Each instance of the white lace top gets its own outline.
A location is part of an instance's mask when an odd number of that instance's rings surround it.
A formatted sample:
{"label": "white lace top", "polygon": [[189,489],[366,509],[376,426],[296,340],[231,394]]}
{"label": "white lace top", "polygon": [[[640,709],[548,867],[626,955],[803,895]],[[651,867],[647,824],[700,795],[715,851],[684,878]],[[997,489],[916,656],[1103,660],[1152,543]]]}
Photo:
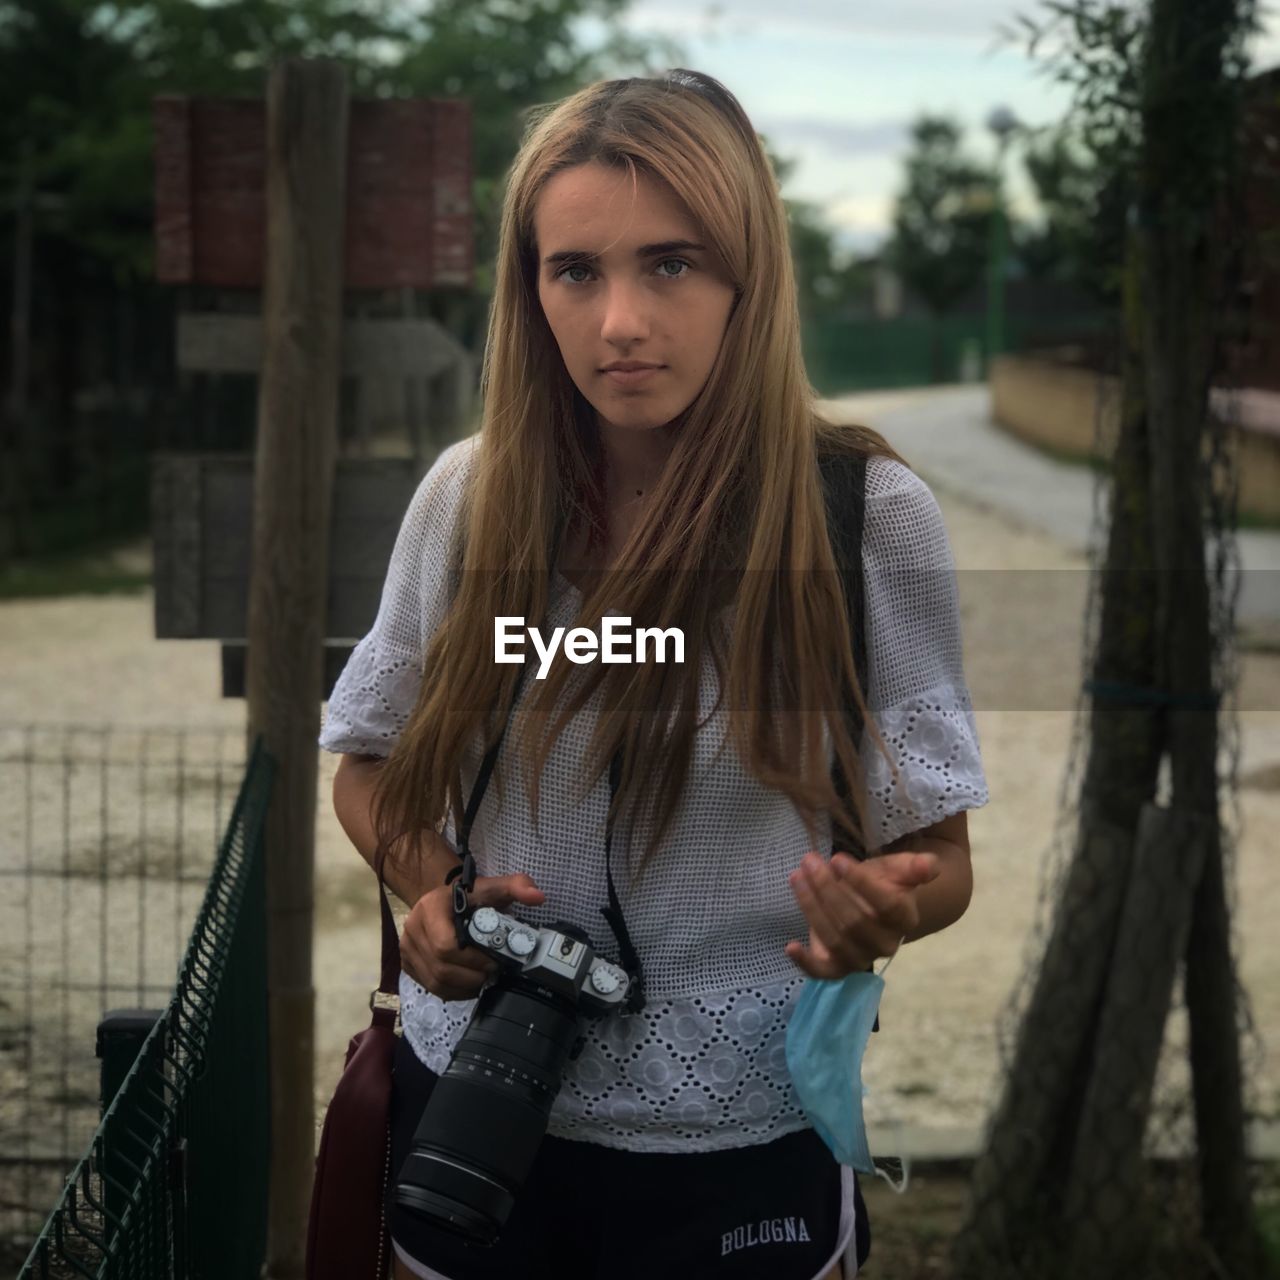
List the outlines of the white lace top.
{"label": "white lace top", "polygon": [[[798,813],[784,794],[757,783],[725,740],[728,713],[722,708],[695,734],[694,757],[681,805],[651,867],[634,883],[615,859],[614,876],[628,928],[645,968],[647,1007],[642,1013],[586,1020],[586,1047],[569,1067],[551,1113],[549,1133],[644,1151],[702,1151],[759,1143],[807,1126],[787,1073],[784,1045],[787,1019],[805,979],[782,951],[787,940],[807,938],[807,928],[787,878],[811,845]],[[863,548],[869,707],[902,775],[895,790],[888,765],[869,741],[863,748],[870,818],[878,845],[984,803],[988,797],[962,659],[954,564],[940,512],[928,487],[909,469],[886,458],[868,461]],[[415,702],[425,647],[447,608],[446,567],[453,520],[478,436],[446,448],[420,485],[401,526],[374,627],[355,649],[332,693],[319,744],[330,751],[387,754],[401,731]],[[557,740],[545,770],[537,823],[528,809],[524,760],[507,735],[496,772],[475,821],[470,845],[483,876],[527,872],[547,895],[544,906],[517,910],[534,925],[567,920],[586,930],[597,952],[616,961],[616,943],[599,910],[607,901],[603,847],[608,778],[585,789],[581,768],[601,694],[599,690]],[[474,1002],[443,1002],[401,975],[401,1020],[406,1038],[429,1068],[442,1072],[472,1013]],[[545,629],[572,625],[581,596],[557,572]],[[700,722],[715,704],[715,671],[706,656],[699,690]],[[641,847],[645,832],[623,818],[615,835],[615,852]],[[467,795],[481,760],[478,740],[462,767]],[[820,853],[831,852],[830,823],[823,824]]]}

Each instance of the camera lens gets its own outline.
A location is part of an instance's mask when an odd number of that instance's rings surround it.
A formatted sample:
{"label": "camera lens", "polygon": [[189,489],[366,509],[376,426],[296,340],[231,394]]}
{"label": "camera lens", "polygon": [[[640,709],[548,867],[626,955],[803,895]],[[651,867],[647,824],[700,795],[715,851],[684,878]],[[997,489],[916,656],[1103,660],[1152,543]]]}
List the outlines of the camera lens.
{"label": "camera lens", "polygon": [[521,979],[486,988],[446,1071],[433,1088],[400,1173],[395,1192],[396,1204],[439,1227],[486,1247],[497,1240],[536,1155],[577,1031],[577,1012],[572,1002]]}

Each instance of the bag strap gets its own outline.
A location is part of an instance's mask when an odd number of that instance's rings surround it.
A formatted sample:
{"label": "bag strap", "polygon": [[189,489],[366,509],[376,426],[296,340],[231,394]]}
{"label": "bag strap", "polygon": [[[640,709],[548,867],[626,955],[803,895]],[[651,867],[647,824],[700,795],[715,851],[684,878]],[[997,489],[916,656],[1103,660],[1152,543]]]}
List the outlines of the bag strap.
{"label": "bag strap", "polygon": [[380,844],[375,852],[375,869],[378,879],[378,889],[381,917],[381,961],[379,987],[370,995],[370,1005],[373,1015],[373,1024],[394,1025],[397,1010],[393,1003],[377,1001],[379,995],[398,998],[399,980],[401,969],[398,934],[388,898],[384,879],[385,847]]}
{"label": "bag strap", "polygon": [[[828,530],[841,580],[848,613],[855,666],[860,691],[867,696],[868,655],[865,637],[865,585],[862,567],[862,545],[865,520],[865,490],[866,456],[832,452],[818,455],[826,503]],[[839,823],[833,829],[833,848],[842,848],[862,859],[867,853],[855,836]],[[851,703],[844,707],[845,724],[856,747],[860,744],[864,727],[859,709]],[[838,796],[847,804],[851,799],[851,788],[838,763],[833,766],[833,778]]]}

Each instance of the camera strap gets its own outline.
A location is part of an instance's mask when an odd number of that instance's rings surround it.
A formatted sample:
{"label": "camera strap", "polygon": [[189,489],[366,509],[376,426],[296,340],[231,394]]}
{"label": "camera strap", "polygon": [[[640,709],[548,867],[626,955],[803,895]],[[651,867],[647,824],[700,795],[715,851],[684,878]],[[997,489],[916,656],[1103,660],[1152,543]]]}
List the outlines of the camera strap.
{"label": "camera strap", "polygon": [[[645,1005],[643,965],[628,932],[611,871],[612,819],[607,817],[605,836],[605,856],[607,888],[610,903],[601,909],[601,913],[611,928],[618,946],[621,963],[630,980],[625,1008],[630,1014],[642,1011]],[[611,809],[619,787],[621,772],[621,754],[619,750],[611,759],[609,775]]]}
{"label": "camera strap", "polygon": [[[458,834],[461,863],[451,870],[445,883],[452,883],[454,922],[460,945],[467,945],[466,922],[469,909],[468,897],[475,884],[477,869],[469,844],[471,829],[490,781],[510,718],[485,754],[464,812]],[[607,888],[609,903],[600,909],[616,940],[621,964],[629,977],[627,1012],[639,1012],[644,1006],[642,965],[627,928],[611,871],[611,855],[613,828],[612,810],[621,778],[621,753],[615,752],[609,767],[610,802],[605,827],[605,855]],[[518,701],[528,667],[526,665],[517,682],[512,699],[513,710]]]}
{"label": "camera strap", "polygon": [[[474,786],[465,808],[458,834],[460,865],[450,871],[445,883],[453,885],[452,897],[455,928],[460,946],[467,946],[469,941],[466,929],[466,919],[469,907],[468,896],[474,887],[477,871],[475,860],[469,845],[470,832],[489,783],[510,719],[510,712],[494,742],[483,757]],[[528,668],[527,664],[521,671],[513,691],[511,707],[513,711],[519,698]]]}

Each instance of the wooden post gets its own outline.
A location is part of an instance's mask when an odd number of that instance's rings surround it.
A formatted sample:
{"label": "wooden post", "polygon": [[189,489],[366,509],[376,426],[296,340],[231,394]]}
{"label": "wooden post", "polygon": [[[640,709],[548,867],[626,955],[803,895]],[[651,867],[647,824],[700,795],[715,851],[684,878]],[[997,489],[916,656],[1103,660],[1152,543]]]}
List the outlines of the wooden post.
{"label": "wooden post", "polygon": [[11,372],[9,393],[4,407],[5,429],[0,439],[0,482],[6,492],[5,515],[10,528],[0,543],[0,561],[29,551],[30,523],[26,483],[27,461],[26,453],[29,430],[27,397],[29,372],[33,213],[32,142],[25,139],[20,153],[14,201],[15,228],[12,308],[10,316]]}
{"label": "wooden post", "polygon": [[314,997],[311,967],[315,815],[330,507],[335,456],[342,299],[348,96],[345,70],[337,62],[286,61],[273,70],[268,84],[266,174],[267,226],[263,313],[264,345],[256,443],[252,563],[248,615],[247,697],[249,735],[262,734],[279,770],[266,824],[270,1056],[271,1160],[265,1276],[282,1279],[303,1276],[306,1229],[314,1164]]}

